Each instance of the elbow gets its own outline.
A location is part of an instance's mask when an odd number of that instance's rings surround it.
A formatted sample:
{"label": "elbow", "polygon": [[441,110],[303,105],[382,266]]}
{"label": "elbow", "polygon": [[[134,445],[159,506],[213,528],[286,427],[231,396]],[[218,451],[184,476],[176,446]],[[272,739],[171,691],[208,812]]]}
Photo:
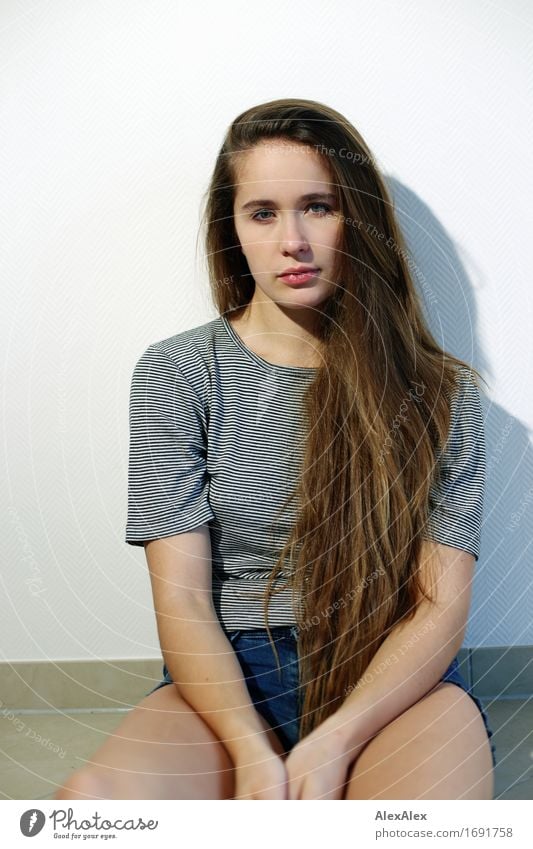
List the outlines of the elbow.
{"label": "elbow", "polygon": [[197,590],[191,591],[182,591],[178,594],[154,600],[154,607],[159,635],[167,632],[174,633],[178,630],[193,629],[198,626],[219,623],[218,615],[215,610],[211,593]]}

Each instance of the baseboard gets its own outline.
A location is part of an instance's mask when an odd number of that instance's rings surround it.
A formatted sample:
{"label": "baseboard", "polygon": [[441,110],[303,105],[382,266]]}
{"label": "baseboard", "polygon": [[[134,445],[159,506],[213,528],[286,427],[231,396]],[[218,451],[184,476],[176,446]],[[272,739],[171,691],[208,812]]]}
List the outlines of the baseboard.
{"label": "baseboard", "polygon": [[[17,710],[63,710],[88,709],[127,710],[134,706],[161,680],[163,662],[161,658],[146,660],[130,659],[122,660],[27,661],[0,664],[0,709],[7,708]],[[474,695],[487,700],[517,698],[526,698],[533,695],[533,646],[506,646],[498,647],[462,648],[458,654],[461,673],[469,685],[473,686]]]}
{"label": "baseboard", "polygon": [[527,698],[533,696],[533,646],[515,646],[464,648],[459,651],[458,656],[461,674],[473,688],[474,695],[480,698],[489,700],[494,699]]}
{"label": "baseboard", "polygon": [[161,680],[163,662],[160,658],[151,660],[129,659],[108,660],[36,661],[26,661],[0,664],[0,708],[7,707],[14,709],[66,710],[84,708],[128,709],[135,705]]}

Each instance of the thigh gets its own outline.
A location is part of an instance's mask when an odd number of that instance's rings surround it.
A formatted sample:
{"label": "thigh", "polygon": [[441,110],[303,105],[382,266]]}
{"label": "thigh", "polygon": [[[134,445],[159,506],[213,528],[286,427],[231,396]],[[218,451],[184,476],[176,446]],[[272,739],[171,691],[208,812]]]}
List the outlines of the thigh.
{"label": "thigh", "polygon": [[493,771],[491,750],[482,716],[470,696],[455,683],[445,682],[439,684],[424,697],[389,723],[366,745],[349,771],[345,799],[491,799],[493,795]]}
{"label": "thigh", "polygon": [[[227,750],[200,715],[181,697],[176,686],[172,683],[159,688],[144,698],[123,720],[88,760],[85,765],[68,779],[63,790],[53,798],[153,799],[229,799],[234,795],[234,766]],[[274,732],[260,717],[274,748],[279,754],[283,750]]]}

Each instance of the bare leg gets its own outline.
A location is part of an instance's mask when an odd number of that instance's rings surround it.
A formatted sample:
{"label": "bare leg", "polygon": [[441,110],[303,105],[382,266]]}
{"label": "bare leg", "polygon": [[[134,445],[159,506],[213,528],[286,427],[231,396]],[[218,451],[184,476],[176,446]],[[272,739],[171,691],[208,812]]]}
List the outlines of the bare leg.
{"label": "bare leg", "polygon": [[349,772],[345,799],[493,799],[494,777],[490,744],[480,712],[468,694],[453,682],[442,682],[437,687],[382,729],[363,749]]}
{"label": "bare leg", "polygon": [[[124,719],[115,731],[110,734],[86,764],[72,774],[54,796],[55,799],[231,799],[234,792],[234,767],[227,750],[202,718],[180,695],[176,685],[166,685],[144,698]],[[273,728],[260,716],[275,751],[282,756],[283,747]]]}

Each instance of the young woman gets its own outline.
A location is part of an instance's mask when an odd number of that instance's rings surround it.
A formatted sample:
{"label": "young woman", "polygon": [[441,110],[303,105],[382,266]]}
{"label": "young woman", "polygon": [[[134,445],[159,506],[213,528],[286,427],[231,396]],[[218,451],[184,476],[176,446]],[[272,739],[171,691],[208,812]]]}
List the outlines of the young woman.
{"label": "young woman", "polygon": [[428,330],[410,272],[410,262],[387,188],[362,137],[340,113],[314,101],[285,99],[250,108],[232,123],[219,153],[206,200],[206,242],[210,281],[218,318],[150,345],[136,364],[131,387],[127,543],[144,546],[151,579],[164,665],[164,680],[134,708],[86,764],[72,776],[54,798],[490,799],[493,792],[494,747],[486,714],[458,671],[457,656],[467,623],[473,570],[479,554],[485,468],[483,419],[477,371],[439,347]]}

